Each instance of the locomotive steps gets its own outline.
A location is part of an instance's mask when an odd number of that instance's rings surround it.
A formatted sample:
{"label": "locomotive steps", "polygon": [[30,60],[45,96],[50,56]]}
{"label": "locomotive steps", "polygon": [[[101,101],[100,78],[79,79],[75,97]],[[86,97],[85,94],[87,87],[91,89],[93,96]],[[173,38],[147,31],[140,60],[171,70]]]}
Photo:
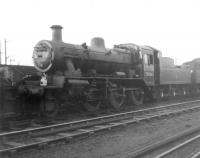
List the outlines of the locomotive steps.
{"label": "locomotive steps", "polygon": [[200,99],[195,101],[183,102],[182,103],[167,105],[169,106],[162,106],[154,108],[150,108],[142,110],[134,111],[123,113],[106,116],[83,120],[66,123],[59,124],[37,128],[28,129],[24,130],[7,133],[1,133],[0,136],[1,141],[0,148],[0,154],[8,154],[12,153],[16,151],[23,151],[26,149],[30,149],[39,147],[58,142],[68,142],[74,138],[82,138],[87,137],[92,134],[98,132],[106,130],[110,130],[117,127],[124,126],[142,121],[150,120],[155,118],[155,119],[166,116],[171,116],[185,112],[196,110],[200,110],[200,106],[198,106],[194,103],[200,102]]}

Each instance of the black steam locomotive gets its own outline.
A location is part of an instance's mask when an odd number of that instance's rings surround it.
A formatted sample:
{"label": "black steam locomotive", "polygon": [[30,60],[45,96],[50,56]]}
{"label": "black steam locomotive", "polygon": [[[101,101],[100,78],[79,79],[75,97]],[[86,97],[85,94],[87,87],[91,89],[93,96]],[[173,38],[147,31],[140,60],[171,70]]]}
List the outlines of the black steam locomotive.
{"label": "black steam locomotive", "polygon": [[89,111],[93,111],[97,110],[102,106],[110,106],[118,110],[126,104],[137,105],[143,104],[144,100],[149,99],[158,99],[166,97],[187,96],[197,94],[200,92],[200,59],[196,59],[190,62],[185,63],[180,66],[175,66],[171,58],[162,57],[161,52],[154,48],[147,46],[141,46],[131,43],[115,45],[112,49],[106,49],[103,38],[93,38],[89,47],[85,42],[81,45],[77,45],[65,43],[62,40],[62,27],[58,25],[51,26],[52,29],[52,41],[44,40],[38,42],[34,48],[33,55],[33,64],[40,74],[35,76],[29,76],[24,78],[17,86],[19,96],[21,104],[31,107],[37,107],[36,109],[42,114],[48,117],[55,116],[60,108],[70,105],[81,105]]}

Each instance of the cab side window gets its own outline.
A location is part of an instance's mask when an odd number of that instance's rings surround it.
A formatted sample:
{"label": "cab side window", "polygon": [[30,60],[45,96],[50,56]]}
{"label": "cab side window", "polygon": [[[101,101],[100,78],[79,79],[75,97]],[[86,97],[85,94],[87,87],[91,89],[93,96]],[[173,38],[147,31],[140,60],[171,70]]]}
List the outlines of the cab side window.
{"label": "cab side window", "polygon": [[144,56],[144,64],[147,65],[153,65],[153,55],[149,54],[144,54],[143,58]]}

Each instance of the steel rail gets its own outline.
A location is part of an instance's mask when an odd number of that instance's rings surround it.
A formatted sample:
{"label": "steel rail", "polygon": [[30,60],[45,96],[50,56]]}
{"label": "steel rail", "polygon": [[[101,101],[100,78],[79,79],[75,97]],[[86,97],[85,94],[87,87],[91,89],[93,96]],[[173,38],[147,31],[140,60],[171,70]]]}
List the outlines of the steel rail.
{"label": "steel rail", "polygon": [[176,151],[189,144],[197,140],[198,139],[200,139],[200,135],[198,135],[194,137],[185,141],[186,142],[181,143],[174,147],[156,156],[155,158],[161,158],[165,157],[170,154],[171,154]]}
{"label": "steel rail", "polygon": [[197,152],[190,157],[191,158],[199,158],[200,156],[200,151]]}

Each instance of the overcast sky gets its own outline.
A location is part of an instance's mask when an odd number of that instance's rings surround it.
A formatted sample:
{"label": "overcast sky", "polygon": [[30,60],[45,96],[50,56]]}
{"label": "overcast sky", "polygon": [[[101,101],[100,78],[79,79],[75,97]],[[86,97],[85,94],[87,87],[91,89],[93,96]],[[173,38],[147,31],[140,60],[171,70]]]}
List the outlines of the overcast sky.
{"label": "overcast sky", "polygon": [[[163,56],[168,56],[174,58],[177,64],[181,64],[184,62],[200,57],[200,0],[0,0],[0,31],[1,49],[4,54],[4,38],[7,38],[7,52],[9,57],[15,60],[14,64],[32,65],[32,53],[34,45],[40,40],[45,39],[51,39],[51,31],[49,27],[56,24],[64,26],[63,33],[63,40],[67,43],[81,44],[84,42],[90,43],[90,38],[97,36],[103,37],[105,40],[106,47],[112,48],[114,44],[127,43],[133,43],[141,45],[148,45],[156,48],[162,51]],[[2,59],[4,63],[4,55]]]}

